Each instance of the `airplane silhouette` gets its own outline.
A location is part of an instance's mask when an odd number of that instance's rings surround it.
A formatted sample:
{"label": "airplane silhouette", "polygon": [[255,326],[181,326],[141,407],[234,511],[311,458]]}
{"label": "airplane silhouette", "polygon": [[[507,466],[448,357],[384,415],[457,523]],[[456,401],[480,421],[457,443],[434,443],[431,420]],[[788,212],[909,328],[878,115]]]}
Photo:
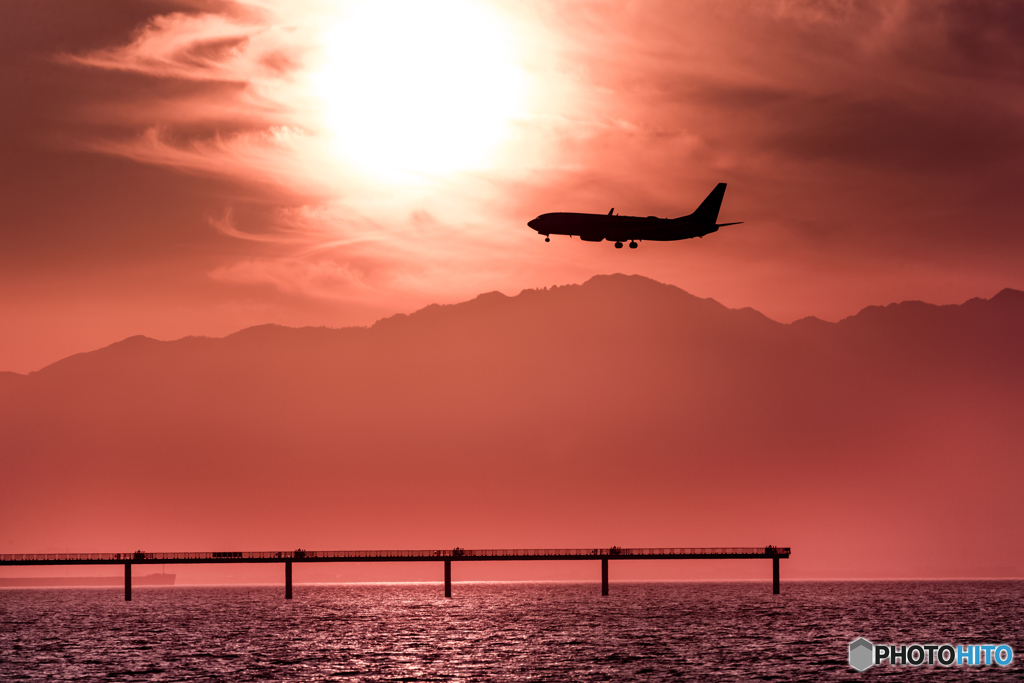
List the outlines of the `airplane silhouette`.
{"label": "airplane silhouette", "polygon": [[623,242],[628,241],[630,248],[637,249],[637,241],[672,241],[700,237],[717,231],[720,227],[738,224],[742,222],[716,224],[727,183],[719,183],[692,214],[674,219],[664,219],[653,216],[645,217],[622,216],[614,214],[614,207],[607,215],[576,213],[546,213],[530,221],[526,224],[546,237],[545,242],[550,242],[550,235],[576,235],[585,241],[599,242],[603,240],[615,241],[615,248],[622,248]]}

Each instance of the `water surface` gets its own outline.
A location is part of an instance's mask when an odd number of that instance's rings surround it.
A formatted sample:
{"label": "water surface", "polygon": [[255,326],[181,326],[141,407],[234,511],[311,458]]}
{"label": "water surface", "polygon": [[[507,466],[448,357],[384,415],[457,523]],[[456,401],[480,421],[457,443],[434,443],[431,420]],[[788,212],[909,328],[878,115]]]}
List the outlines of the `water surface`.
{"label": "water surface", "polygon": [[[599,583],[456,583],[447,601],[439,584],[296,585],[294,601],[284,601],[282,586],[135,588],[132,602],[124,602],[121,589],[0,589],[0,680],[246,681],[309,681],[332,680],[393,681],[495,680],[500,681],[631,681],[858,680],[869,677],[1002,681],[1024,679],[1019,643],[1024,626],[1024,581],[975,582],[788,582],[777,597],[765,583],[612,583],[610,597],[601,597]],[[848,643],[861,635],[876,643],[1010,643],[1017,654],[1010,668],[875,667],[860,675],[847,664]]]}

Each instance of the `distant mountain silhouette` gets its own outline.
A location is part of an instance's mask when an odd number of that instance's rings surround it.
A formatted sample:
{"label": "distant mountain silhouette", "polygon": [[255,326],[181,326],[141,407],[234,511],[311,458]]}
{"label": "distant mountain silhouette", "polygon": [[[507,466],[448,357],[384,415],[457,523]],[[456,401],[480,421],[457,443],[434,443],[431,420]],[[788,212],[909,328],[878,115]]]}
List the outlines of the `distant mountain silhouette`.
{"label": "distant mountain silhouette", "polygon": [[[749,308],[737,310],[640,276],[608,275],[577,285],[525,291],[511,298],[495,291],[456,305],[434,305],[357,329],[253,327],[221,339],[190,337],[166,343],[136,336],[94,352],[71,356],[29,375],[0,374],[0,446],[6,490],[0,506],[7,528],[0,536],[0,553],[27,550],[71,524],[90,548],[146,546],[155,549],[291,547],[520,546],[777,543],[800,548],[791,563],[807,576],[1024,576],[1024,550],[997,538],[1018,539],[1024,531],[1024,465],[1024,292],[1006,289],[991,299],[944,307],[915,302],[870,307],[835,324],[809,318],[782,325]],[[973,547],[970,553],[941,552],[954,538]]]}
{"label": "distant mountain silhouette", "polygon": [[8,384],[12,385],[16,382],[22,381],[23,375],[17,373],[6,371],[0,371],[0,386],[8,385]]}

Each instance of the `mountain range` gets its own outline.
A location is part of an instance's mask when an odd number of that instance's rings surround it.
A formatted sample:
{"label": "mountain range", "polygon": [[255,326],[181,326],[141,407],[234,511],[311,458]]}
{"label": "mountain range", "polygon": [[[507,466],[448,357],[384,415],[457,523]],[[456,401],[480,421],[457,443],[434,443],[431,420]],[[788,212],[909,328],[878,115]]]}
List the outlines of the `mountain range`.
{"label": "mountain range", "polygon": [[[779,545],[794,547],[786,571],[796,578],[1024,577],[1024,495],[1024,292],[1006,289],[991,297],[943,307],[914,301],[869,308],[834,324],[811,317],[782,325],[751,309],[733,309],[640,276],[607,275],[580,284],[525,291],[511,298],[495,291],[456,305],[434,305],[357,329],[253,327],[223,338],[188,337],[169,342],[134,336],[96,351],[74,355],[30,374],[0,373],[1,552],[81,551],[348,548],[679,546]],[[636,568],[621,571],[636,578],[754,577],[761,569]]]}

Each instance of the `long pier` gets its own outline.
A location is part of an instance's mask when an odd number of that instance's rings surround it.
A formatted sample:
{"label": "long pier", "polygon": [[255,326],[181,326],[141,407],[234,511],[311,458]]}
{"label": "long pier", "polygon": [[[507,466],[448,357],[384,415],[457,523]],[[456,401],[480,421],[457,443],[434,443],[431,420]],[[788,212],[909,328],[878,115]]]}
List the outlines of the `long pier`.
{"label": "long pier", "polygon": [[120,553],[0,554],[0,566],[55,565],[124,565],[125,600],[132,600],[132,564],[216,564],[283,563],[285,572],[285,599],[292,599],[292,563],[345,562],[444,562],[445,597],[451,597],[451,563],[471,561],[601,561],[602,595],[608,596],[609,560],[771,559],[773,569],[773,594],[780,594],[779,561],[790,557],[790,549],[777,546],[717,548],[622,548],[614,546],[609,548],[583,549],[505,549],[393,550],[359,551],[313,551],[301,549],[289,551],[249,552],[242,551],[153,553],[141,551]]}

